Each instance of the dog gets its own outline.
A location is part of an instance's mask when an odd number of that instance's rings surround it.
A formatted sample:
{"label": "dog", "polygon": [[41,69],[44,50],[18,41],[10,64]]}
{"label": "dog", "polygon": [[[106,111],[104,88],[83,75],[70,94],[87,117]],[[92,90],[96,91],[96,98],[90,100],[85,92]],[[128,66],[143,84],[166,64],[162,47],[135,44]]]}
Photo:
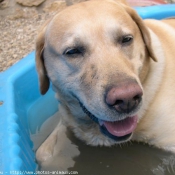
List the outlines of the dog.
{"label": "dog", "polygon": [[[59,111],[61,120],[69,128],[71,128],[75,135],[89,145],[95,146],[100,145],[109,146],[126,142],[132,140],[144,142],[162,149],[175,153],[175,65],[175,19],[166,19],[161,21],[155,20],[142,20],[134,9],[123,3],[110,0],[96,0],[83,2],[68,7],[54,16],[53,18],[44,24],[37,38],[36,47],[36,63],[39,79],[41,94],[45,94],[49,88],[50,80],[54,91],[55,91],[60,102]],[[48,157],[52,156],[52,152],[57,139],[58,130],[59,124],[37,151],[36,156],[39,161],[45,161]]]}

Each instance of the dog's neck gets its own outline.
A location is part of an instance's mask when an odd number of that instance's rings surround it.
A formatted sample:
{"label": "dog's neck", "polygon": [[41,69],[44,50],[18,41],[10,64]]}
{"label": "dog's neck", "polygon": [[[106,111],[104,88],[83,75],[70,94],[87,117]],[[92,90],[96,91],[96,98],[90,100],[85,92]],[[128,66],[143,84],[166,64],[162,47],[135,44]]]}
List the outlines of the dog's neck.
{"label": "dog's neck", "polygon": [[[145,76],[142,83],[143,85],[144,92],[143,101],[144,102],[139,113],[139,118],[142,118],[147,110],[149,108],[150,104],[158,91],[159,87],[161,83],[161,78],[163,73],[165,69],[165,58],[162,47],[161,43],[155,33],[154,34],[152,30],[149,30],[152,42],[152,47],[155,48],[154,51],[158,62],[154,62],[153,60],[149,59],[150,61],[144,66],[148,68],[145,68],[144,71],[146,70]],[[152,86],[152,84],[154,81],[154,86]],[[157,76],[158,75],[160,76]]]}

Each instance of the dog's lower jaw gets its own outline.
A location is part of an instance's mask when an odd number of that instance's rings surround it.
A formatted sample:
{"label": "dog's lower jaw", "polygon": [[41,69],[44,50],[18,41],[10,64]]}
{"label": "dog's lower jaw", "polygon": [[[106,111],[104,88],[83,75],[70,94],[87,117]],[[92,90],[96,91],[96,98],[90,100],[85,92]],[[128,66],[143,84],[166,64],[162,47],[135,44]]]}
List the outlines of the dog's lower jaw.
{"label": "dog's lower jaw", "polygon": [[76,137],[84,142],[88,145],[95,146],[104,146],[111,147],[109,146],[120,144],[129,141],[131,137],[124,141],[117,142],[114,140],[108,137],[101,133],[99,126],[99,125],[93,122],[89,126],[88,124],[81,126],[83,125],[78,125],[77,127],[77,123],[71,124],[71,128]]}
{"label": "dog's lower jaw", "polygon": [[137,120],[137,115],[131,116],[129,116],[123,120],[118,121],[114,122],[105,121],[98,118],[94,115],[80,102],[80,105],[85,114],[97,125],[98,125],[99,128],[97,128],[101,133],[102,134],[106,137],[113,140],[116,143],[122,143],[127,141],[131,139],[132,133],[135,128],[137,124],[138,118]]}
{"label": "dog's lower jaw", "polygon": [[70,109],[69,108],[60,107],[61,113],[64,113],[64,116],[62,116],[62,119],[65,125],[71,129],[77,138],[83,141],[88,145],[95,146],[110,146],[122,143],[129,141],[131,137],[121,141],[116,141],[113,139],[105,135],[101,132],[99,124],[94,122],[92,119],[83,112],[83,114],[85,114],[83,118],[81,117],[77,117],[77,115],[73,115]]}

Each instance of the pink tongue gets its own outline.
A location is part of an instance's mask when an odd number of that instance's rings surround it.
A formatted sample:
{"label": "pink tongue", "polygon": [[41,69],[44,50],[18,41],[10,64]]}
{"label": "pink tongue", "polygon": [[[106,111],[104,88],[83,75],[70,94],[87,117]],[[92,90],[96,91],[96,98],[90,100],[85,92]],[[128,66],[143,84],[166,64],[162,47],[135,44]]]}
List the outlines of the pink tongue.
{"label": "pink tongue", "polygon": [[119,137],[124,136],[133,132],[137,125],[137,116],[132,116],[134,117],[128,117],[125,119],[120,121],[112,122],[104,121],[104,123],[103,123],[106,128],[111,134]]}

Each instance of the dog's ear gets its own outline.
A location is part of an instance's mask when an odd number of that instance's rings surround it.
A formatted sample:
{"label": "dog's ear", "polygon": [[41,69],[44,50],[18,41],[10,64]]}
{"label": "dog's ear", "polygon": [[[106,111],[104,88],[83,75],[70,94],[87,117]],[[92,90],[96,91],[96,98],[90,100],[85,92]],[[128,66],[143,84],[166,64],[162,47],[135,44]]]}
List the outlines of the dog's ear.
{"label": "dog's ear", "polygon": [[39,78],[40,92],[43,95],[48,91],[50,82],[49,81],[44,63],[43,54],[45,42],[45,35],[46,27],[49,21],[45,23],[41,28],[37,37],[36,42],[36,49],[35,56],[36,66]]}
{"label": "dog's ear", "polygon": [[124,6],[127,12],[135,22],[140,30],[143,39],[147,49],[150,57],[156,62],[157,62],[157,59],[154,53],[152,46],[150,34],[147,27],[145,25],[143,21],[139,16],[136,11],[128,6]]}

